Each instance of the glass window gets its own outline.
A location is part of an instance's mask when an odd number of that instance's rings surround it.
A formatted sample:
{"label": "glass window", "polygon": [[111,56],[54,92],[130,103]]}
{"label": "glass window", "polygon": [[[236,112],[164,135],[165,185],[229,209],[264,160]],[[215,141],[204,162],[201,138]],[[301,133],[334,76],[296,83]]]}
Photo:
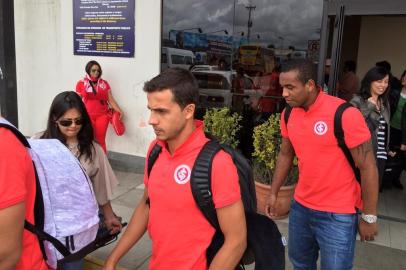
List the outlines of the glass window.
{"label": "glass window", "polygon": [[[163,0],[162,41],[163,47],[170,47],[177,48],[185,58],[173,56],[172,63],[182,64],[193,72],[198,81],[200,89],[199,93],[202,107],[228,106],[244,118],[242,123],[250,125],[243,127],[247,137],[240,139],[242,151],[248,156],[251,146],[245,147],[245,143],[250,144],[252,137],[249,132],[255,119],[266,120],[270,114],[281,112],[284,105],[281,88],[279,82],[279,68],[284,61],[294,58],[309,58],[316,63],[318,61],[323,0],[234,0],[212,1],[191,0],[187,1],[175,0]],[[213,89],[224,90],[230,91],[213,91]],[[205,114],[197,114],[198,118]]]}
{"label": "glass window", "polygon": [[166,64],[167,62],[167,54],[166,53],[162,53],[161,56],[161,63],[162,63]]}
{"label": "glass window", "polygon": [[230,89],[230,84],[228,80],[227,75],[213,74],[201,72],[193,72],[194,75],[198,83],[200,89],[216,89],[225,90]]}
{"label": "glass window", "polygon": [[185,61],[184,56],[172,54],[171,57],[172,64],[185,64]]}
{"label": "glass window", "polygon": [[194,64],[193,63],[193,60],[191,56],[185,56],[185,60],[184,58],[185,62],[185,64],[190,65]]}

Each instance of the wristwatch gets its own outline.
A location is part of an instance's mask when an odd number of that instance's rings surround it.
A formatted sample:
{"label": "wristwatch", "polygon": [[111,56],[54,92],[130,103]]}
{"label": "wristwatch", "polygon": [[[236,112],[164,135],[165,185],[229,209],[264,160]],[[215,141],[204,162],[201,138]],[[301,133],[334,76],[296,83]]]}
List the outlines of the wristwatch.
{"label": "wristwatch", "polygon": [[366,222],[370,224],[376,223],[377,221],[377,216],[373,215],[367,214],[362,213],[361,216],[362,219]]}

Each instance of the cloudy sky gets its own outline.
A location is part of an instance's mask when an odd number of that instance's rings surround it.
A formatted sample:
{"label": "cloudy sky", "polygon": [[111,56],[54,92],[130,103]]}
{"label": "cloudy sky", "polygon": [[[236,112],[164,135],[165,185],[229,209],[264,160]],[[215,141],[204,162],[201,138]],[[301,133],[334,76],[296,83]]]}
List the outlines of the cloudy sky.
{"label": "cloudy sky", "polygon": [[[284,46],[294,46],[298,49],[307,49],[307,40],[319,39],[319,30],[321,25],[322,9],[323,0],[163,0],[163,37],[167,39],[169,30],[178,30],[199,27],[206,33],[226,29],[231,36],[233,27],[234,1],[235,3],[235,9],[234,32],[236,37],[243,31],[247,36],[248,11],[246,7],[251,5],[256,7],[251,14],[253,25],[251,29],[251,42],[258,42],[264,45],[273,44],[277,47]],[[259,34],[260,40],[256,39]]]}

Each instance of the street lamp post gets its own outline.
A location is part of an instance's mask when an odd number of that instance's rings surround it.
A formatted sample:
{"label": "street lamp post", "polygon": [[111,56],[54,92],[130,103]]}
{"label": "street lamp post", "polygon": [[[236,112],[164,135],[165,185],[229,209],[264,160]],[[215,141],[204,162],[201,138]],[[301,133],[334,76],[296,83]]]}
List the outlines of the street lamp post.
{"label": "street lamp post", "polygon": [[233,15],[232,24],[232,28],[231,49],[231,53],[230,62],[231,60],[230,67],[230,71],[232,71],[234,58],[234,42],[235,20],[235,14],[236,0],[234,0],[233,3]]}
{"label": "street lamp post", "polygon": [[249,44],[250,40],[250,30],[253,24],[252,20],[251,19],[251,14],[252,10],[255,10],[256,8],[256,6],[253,6],[249,5],[251,6],[246,6],[246,8],[249,12],[248,22],[247,39]]}

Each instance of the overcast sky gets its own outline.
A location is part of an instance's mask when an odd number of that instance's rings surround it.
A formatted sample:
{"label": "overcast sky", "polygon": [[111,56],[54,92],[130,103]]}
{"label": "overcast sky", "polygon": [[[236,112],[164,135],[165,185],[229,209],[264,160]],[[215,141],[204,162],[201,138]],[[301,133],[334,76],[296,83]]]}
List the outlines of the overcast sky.
{"label": "overcast sky", "polygon": [[[245,8],[250,5],[256,7],[251,14],[253,25],[251,29],[251,41],[259,42],[264,45],[273,44],[277,47],[281,47],[282,43],[285,48],[291,45],[301,49],[307,49],[307,40],[319,39],[319,30],[321,25],[322,11],[322,0],[235,0],[236,5],[235,10],[234,30],[235,36],[239,36],[242,30],[247,35],[248,10]],[[163,0],[163,37],[167,39],[169,30],[180,30],[189,28],[200,27],[206,33],[214,31],[226,29],[231,36],[233,25],[233,8],[234,0]],[[260,35],[260,40],[257,39],[257,35]]]}

